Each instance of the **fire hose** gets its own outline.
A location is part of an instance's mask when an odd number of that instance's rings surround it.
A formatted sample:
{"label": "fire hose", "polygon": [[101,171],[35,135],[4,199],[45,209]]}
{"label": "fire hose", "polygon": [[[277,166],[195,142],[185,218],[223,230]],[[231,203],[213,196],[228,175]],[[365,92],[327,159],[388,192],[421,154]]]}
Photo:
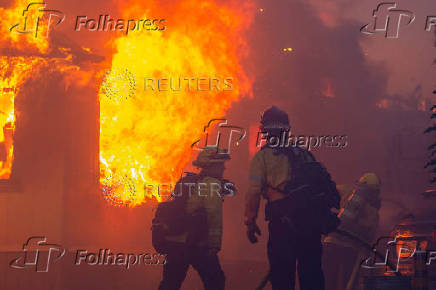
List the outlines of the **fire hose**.
{"label": "fire hose", "polygon": [[[351,239],[359,244],[361,247],[366,249],[375,254],[375,256],[383,260],[386,258],[383,255],[376,251],[376,249],[372,246],[358,237],[347,232],[342,230],[336,229],[334,232]],[[270,279],[270,270],[265,276],[261,282],[256,289],[257,290],[263,290],[266,285]],[[392,262],[388,260],[386,264],[392,270],[393,270],[396,276],[402,276],[400,272],[396,271],[396,266],[391,263]]]}

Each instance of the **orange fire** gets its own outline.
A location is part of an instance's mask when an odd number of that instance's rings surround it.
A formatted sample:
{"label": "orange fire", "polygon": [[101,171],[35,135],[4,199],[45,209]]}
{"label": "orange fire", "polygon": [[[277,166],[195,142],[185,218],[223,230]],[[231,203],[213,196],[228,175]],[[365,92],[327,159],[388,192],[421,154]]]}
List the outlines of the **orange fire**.
{"label": "orange fire", "polygon": [[[1,96],[0,101],[0,138],[0,179],[7,179],[10,177],[13,158],[13,135],[15,127],[15,112],[14,101],[17,94],[19,92],[20,86],[31,74],[32,69],[41,59],[40,57],[26,56],[12,56],[0,55],[0,92]],[[0,46],[2,49],[12,47],[18,51],[22,50],[26,50],[26,54],[34,55],[45,52],[48,46],[47,38],[35,38],[33,34],[15,33],[7,31],[0,35]],[[0,8],[0,25],[5,30],[17,24],[17,28],[23,25],[23,11],[27,6],[27,1],[16,1],[12,8]],[[30,25],[34,20],[30,14],[27,20]]]}
{"label": "orange fire", "polygon": [[[157,1],[149,1],[123,4],[122,11],[124,19],[165,19],[165,30],[147,31],[130,31],[128,35],[121,34],[112,41],[116,52],[112,58],[112,67],[102,83],[100,94],[100,181],[105,198],[114,206],[137,206],[151,199],[162,201],[156,190],[146,194],[145,187],[157,189],[159,184],[174,184],[180,176],[192,153],[190,145],[201,136],[203,128],[211,119],[223,117],[232,104],[245,95],[251,95],[251,87],[252,81],[242,67],[241,60],[246,54],[247,49],[243,36],[251,22],[254,9],[251,5],[232,6],[215,0],[198,1],[188,0],[163,4]],[[230,86],[224,86],[223,82],[224,78],[232,78]],[[210,84],[218,79],[218,87]],[[149,80],[155,84],[154,91],[151,83],[145,83]],[[194,78],[189,85],[189,78]],[[156,82],[160,79],[160,85]]]}
{"label": "orange fire", "polygon": [[[397,255],[400,255],[401,258],[406,258],[410,257],[412,253],[416,250],[418,244],[417,240],[410,240],[405,241],[399,240],[397,243],[396,249],[397,251]],[[398,239],[405,238],[411,238],[416,236],[416,234],[412,233],[412,232],[408,230],[400,233],[398,233],[394,236]],[[419,245],[421,250],[425,250],[427,248],[428,242],[429,241],[424,240],[422,241],[421,241]],[[404,248],[408,250],[409,251],[402,251],[399,249]]]}
{"label": "orange fire", "polygon": [[[402,258],[409,258],[412,253],[416,247],[416,241],[401,241],[401,240],[397,242],[396,246],[397,256],[399,255],[401,259]],[[407,231],[403,231],[405,232],[397,233],[396,236],[397,239],[405,238],[409,238],[414,236],[413,232]],[[407,249],[407,251],[401,251],[402,247],[403,248]]]}
{"label": "orange fire", "polygon": [[13,136],[15,128],[16,114],[14,105],[16,96],[20,94],[21,87],[27,80],[39,74],[40,69],[56,68],[56,71],[66,72],[65,79],[67,85],[69,81],[73,81],[78,85],[83,85],[82,77],[89,73],[81,69],[78,75],[79,67],[72,64],[72,57],[70,49],[58,46],[57,53],[52,54],[53,50],[50,46],[48,35],[50,17],[44,14],[45,4],[41,2],[30,2],[22,0],[18,0],[9,8],[0,8],[0,25],[4,31],[0,35],[0,91],[1,95],[0,106],[0,179],[6,179],[10,177],[13,159]]}
{"label": "orange fire", "polygon": [[[38,10],[44,8],[43,0],[34,4],[31,10],[24,12],[31,2],[24,0],[16,0],[12,8],[0,8],[0,21],[4,32],[0,37],[3,45],[6,41],[10,45],[19,50],[26,50],[26,52],[46,52],[49,45],[47,38],[43,37],[35,37],[34,31],[37,30],[41,36],[45,33],[48,28],[48,23],[49,19],[44,19]],[[40,19],[38,28],[36,23],[38,16]]]}
{"label": "orange fire", "polygon": [[0,125],[2,129],[0,132],[0,179],[7,179],[10,177],[13,158],[13,135],[15,127],[15,113],[14,100],[20,85],[30,70],[35,60],[27,59],[23,57],[16,57],[0,56],[0,86],[1,90],[0,107]]}

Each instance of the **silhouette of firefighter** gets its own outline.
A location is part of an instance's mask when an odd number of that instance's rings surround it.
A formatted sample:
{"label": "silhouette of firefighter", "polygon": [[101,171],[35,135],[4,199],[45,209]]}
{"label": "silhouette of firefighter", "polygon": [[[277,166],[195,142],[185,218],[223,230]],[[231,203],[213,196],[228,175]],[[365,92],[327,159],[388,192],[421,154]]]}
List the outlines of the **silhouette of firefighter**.
{"label": "silhouette of firefighter", "polygon": [[358,181],[351,193],[345,191],[343,194],[343,200],[339,216],[341,223],[338,228],[339,232],[332,233],[324,239],[324,270],[326,274],[326,290],[352,290],[356,285],[360,263],[366,252],[358,242],[347,235],[340,233],[344,232],[368,244],[372,244],[379,220],[379,216],[378,212],[381,206],[380,195],[380,181],[378,177],[375,173],[365,173]]}
{"label": "silhouette of firefighter", "polygon": [[186,176],[181,178],[175,186],[173,193],[174,197],[171,201],[160,203],[153,221],[152,230],[153,245],[158,252],[167,254],[166,263],[163,267],[163,277],[158,290],[179,290],[185,278],[190,265],[197,271],[206,290],[223,290],[225,285],[225,278],[217,254],[221,250],[222,230],[222,208],[223,196],[235,194],[235,189],[232,183],[222,178],[225,168],[224,163],[231,158],[222,150],[215,148],[207,148],[200,152],[197,158],[192,164],[202,170],[198,174],[190,173]]}
{"label": "silhouette of firefighter", "polygon": [[326,234],[336,229],[338,222],[337,216],[330,208],[339,208],[340,197],[335,184],[321,163],[317,162],[310,152],[298,146],[280,146],[278,140],[289,137],[290,127],[287,113],[274,106],[265,111],[262,116],[260,130],[267,143],[254,157],[250,165],[249,186],[246,198],[245,223],[247,227],[247,235],[250,242],[254,243],[258,241],[257,236],[261,234],[256,222],[261,195],[267,200],[265,211],[265,217],[268,222],[269,236],[267,253],[271,270],[266,278],[271,282],[273,290],[288,289],[295,289],[295,279],[296,265],[298,261],[299,286],[301,290],[324,290],[324,278],[321,263],[322,251],[321,234]]}

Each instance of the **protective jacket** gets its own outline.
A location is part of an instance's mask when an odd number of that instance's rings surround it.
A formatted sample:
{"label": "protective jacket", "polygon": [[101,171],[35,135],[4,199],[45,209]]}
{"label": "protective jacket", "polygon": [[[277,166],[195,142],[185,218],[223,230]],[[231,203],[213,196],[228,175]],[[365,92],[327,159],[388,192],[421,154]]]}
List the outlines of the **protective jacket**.
{"label": "protective jacket", "polygon": [[[205,176],[198,179],[195,185],[190,185],[191,191],[183,190],[183,194],[187,195],[184,207],[185,213],[191,216],[188,230],[180,234],[166,237],[168,241],[182,243],[197,247],[209,248],[217,250],[221,250],[222,232],[222,212],[223,194],[227,193],[222,180],[209,176]],[[222,186],[219,190],[217,185]]]}
{"label": "protective jacket", "polygon": [[[379,216],[378,212],[380,208],[380,193],[378,187],[370,186],[363,184],[359,184],[353,192],[345,202],[343,207],[339,215],[341,222],[339,229],[347,232],[355,236],[368,243],[373,242],[375,232],[376,232],[379,220]],[[336,233],[332,233],[323,241],[327,243],[332,243],[347,247],[358,247],[355,241]]]}
{"label": "protective jacket", "polygon": [[[285,154],[275,154],[274,148],[265,147],[255,154],[250,166],[249,187],[246,196],[245,217],[246,221],[255,221],[257,218],[261,195],[269,201],[275,201],[283,198],[286,196],[277,190],[271,188],[275,188],[283,190],[286,183],[292,180],[291,169],[291,165],[288,158]],[[315,161],[312,156],[304,151],[295,151],[296,154],[304,154],[303,159],[307,162]]]}

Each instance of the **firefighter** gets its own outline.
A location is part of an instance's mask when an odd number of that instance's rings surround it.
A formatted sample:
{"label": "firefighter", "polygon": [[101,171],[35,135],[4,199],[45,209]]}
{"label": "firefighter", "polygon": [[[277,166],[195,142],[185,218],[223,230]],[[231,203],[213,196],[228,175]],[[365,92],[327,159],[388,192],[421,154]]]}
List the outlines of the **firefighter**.
{"label": "firefighter", "polygon": [[[181,285],[185,278],[190,265],[197,271],[206,290],[223,290],[225,285],[225,278],[217,255],[221,248],[222,232],[222,204],[224,195],[234,194],[235,188],[227,186],[230,182],[222,178],[225,169],[224,162],[230,158],[222,149],[217,152],[217,148],[209,148],[200,152],[197,158],[192,164],[201,169],[200,174],[192,174],[175,185],[176,197],[184,199],[184,212],[190,216],[189,226],[182,234],[166,237],[167,240],[172,242],[172,247],[168,250],[166,263],[163,267],[163,277],[158,290],[173,290],[180,289]],[[182,192],[177,192],[179,184],[183,188]]]}
{"label": "firefighter", "polygon": [[[297,147],[279,148],[275,147],[277,138],[283,138],[283,134],[289,134],[290,126],[287,113],[273,106],[262,113],[260,130],[266,139],[266,145],[254,156],[250,166],[249,187],[246,195],[245,222],[248,238],[251,243],[256,243],[261,233],[256,222],[261,196],[268,200],[265,210],[265,217],[268,221],[269,237],[267,251],[270,267],[269,278],[273,290],[288,289],[295,289],[295,282],[296,262],[298,261],[299,284],[301,290],[324,290],[324,278],[321,266],[322,247],[321,242],[321,234],[308,219],[301,219],[297,224],[297,219],[292,217],[292,211],[298,212],[298,208],[305,209],[306,213],[310,213],[310,204],[304,204],[304,200],[292,202],[290,198],[290,194],[286,194],[287,185],[292,184],[293,172],[293,165],[289,157],[285,154],[286,150],[292,150],[297,157],[305,163],[315,162],[314,156],[306,150]],[[304,185],[294,189],[297,191],[305,189]]]}
{"label": "firefighter", "polygon": [[368,244],[374,243],[374,236],[377,229],[379,218],[378,212],[381,206],[380,197],[380,180],[375,173],[365,173],[358,181],[352,190],[351,194],[344,192],[343,196],[344,202],[339,214],[341,222],[338,233],[333,233],[324,239],[324,268],[326,275],[326,290],[349,290],[353,289],[361,260],[365,252],[360,243],[346,235],[340,233],[340,231],[348,233],[362,241]]}

